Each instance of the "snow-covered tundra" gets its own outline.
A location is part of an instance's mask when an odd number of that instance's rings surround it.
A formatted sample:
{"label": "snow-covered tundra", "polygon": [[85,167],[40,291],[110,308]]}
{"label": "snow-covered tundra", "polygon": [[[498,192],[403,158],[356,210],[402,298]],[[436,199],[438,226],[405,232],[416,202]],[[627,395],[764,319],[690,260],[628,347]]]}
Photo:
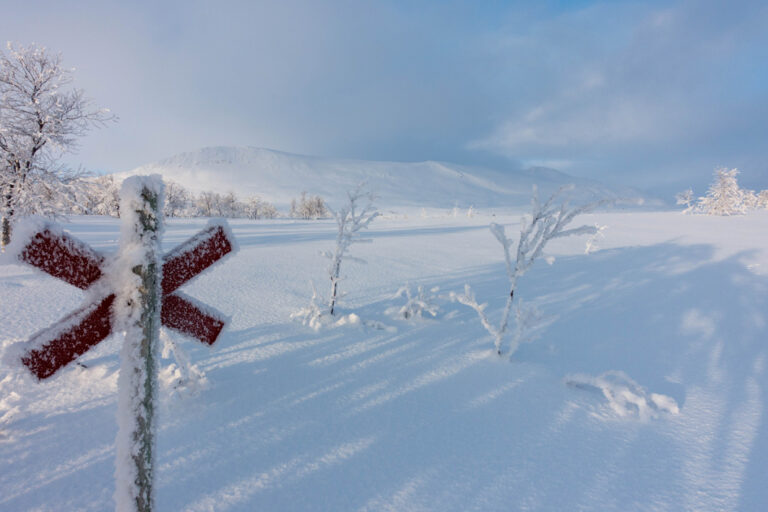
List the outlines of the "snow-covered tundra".
{"label": "snow-covered tundra", "polygon": [[[768,216],[765,211],[730,217],[693,216],[672,212],[595,213],[578,217],[578,224],[608,226],[585,255],[586,236],[554,239],[516,286],[515,293],[549,320],[534,343],[522,345],[511,359],[497,357],[492,338],[471,309],[448,300],[470,283],[491,323],[500,319],[509,293],[504,258],[488,224],[504,225],[511,238],[519,231],[519,212],[482,211],[471,217],[385,216],[372,223],[366,235],[373,243],[354,246],[354,256],[368,262],[345,261],[341,275],[347,295],[337,305],[339,317],[353,313],[359,321],[315,331],[288,318],[307,303],[307,282],[327,280],[327,263],[317,252],[332,249],[337,231],[334,221],[234,221],[233,229],[242,250],[225,264],[191,282],[185,291],[232,317],[213,349],[164,333],[180,356],[162,361],[156,477],[157,509],[198,511],[303,510],[557,510],[764,510],[768,501],[768,343]],[[38,383],[5,356],[0,371],[0,510],[108,510],[113,507],[119,336],[112,337],[51,378]],[[0,341],[3,351],[66,314],[83,299],[83,292],[20,264],[0,264]],[[119,230],[117,219],[75,216],[64,228],[105,253],[116,249]],[[398,315],[407,298],[394,296],[404,285],[437,291],[428,297],[437,315]],[[199,230],[205,220],[170,219],[163,242],[166,251]]]}

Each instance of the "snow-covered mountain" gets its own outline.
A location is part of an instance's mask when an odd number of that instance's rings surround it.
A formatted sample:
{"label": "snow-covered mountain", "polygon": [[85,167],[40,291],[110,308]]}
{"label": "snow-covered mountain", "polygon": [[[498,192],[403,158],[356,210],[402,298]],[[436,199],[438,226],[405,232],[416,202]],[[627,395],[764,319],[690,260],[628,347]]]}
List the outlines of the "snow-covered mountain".
{"label": "snow-covered mountain", "polygon": [[504,172],[482,168],[430,161],[413,163],[336,159],[305,156],[252,147],[208,147],[196,151],[179,154],[157,162],[140,167],[119,176],[157,173],[196,192],[207,190],[223,193],[234,192],[240,196],[258,195],[280,206],[285,206],[303,191],[321,196],[332,202],[343,197],[344,192],[364,181],[379,198],[378,204],[383,207],[490,207],[521,206],[529,203],[533,183],[538,184],[542,194],[549,194],[562,185],[572,183],[577,187],[572,193],[580,200],[599,198],[641,199],[641,194],[633,189],[612,187],[590,180],[579,179],[552,169],[541,168]]}

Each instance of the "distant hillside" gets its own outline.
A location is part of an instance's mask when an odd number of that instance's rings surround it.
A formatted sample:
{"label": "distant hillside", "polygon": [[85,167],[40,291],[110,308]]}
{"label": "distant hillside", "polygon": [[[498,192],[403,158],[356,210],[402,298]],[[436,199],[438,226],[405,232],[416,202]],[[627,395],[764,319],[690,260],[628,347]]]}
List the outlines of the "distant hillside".
{"label": "distant hillside", "polygon": [[117,176],[158,173],[196,192],[207,190],[224,193],[232,191],[241,196],[258,195],[283,208],[303,191],[321,195],[332,204],[343,197],[344,193],[364,181],[379,197],[379,207],[431,207],[435,208],[466,207],[512,207],[529,204],[532,184],[537,183],[542,193],[547,195],[563,184],[575,183],[576,187],[572,194],[581,201],[599,197],[638,199],[640,194],[632,189],[609,187],[594,181],[578,179],[555,170],[544,168],[505,172],[431,161],[411,163],[334,159],[295,155],[267,149],[248,147],[209,147],[192,152],[182,153],[155,163],[145,165]]}

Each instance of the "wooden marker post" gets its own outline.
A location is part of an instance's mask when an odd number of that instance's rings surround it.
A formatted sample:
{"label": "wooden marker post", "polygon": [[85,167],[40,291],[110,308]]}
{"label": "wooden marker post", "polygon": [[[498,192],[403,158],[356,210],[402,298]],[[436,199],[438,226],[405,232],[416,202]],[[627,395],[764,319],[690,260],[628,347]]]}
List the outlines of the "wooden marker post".
{"label": "wooden marker post", "polygon": [[120,212],[124,219],[116,274],[120,281],[116,304],[119,320],[126,333],[121,358],[121,366],[119,382],[117,458],[116,473],[116,501],[118,511],[149,512],[153,509],[153,461],[155,441],[154,414],[157,389],[157,368],[156,361],[159,335],[161,286],[159,237],[162,233],[163,182],[159,177],[128,177],[121,190]]}

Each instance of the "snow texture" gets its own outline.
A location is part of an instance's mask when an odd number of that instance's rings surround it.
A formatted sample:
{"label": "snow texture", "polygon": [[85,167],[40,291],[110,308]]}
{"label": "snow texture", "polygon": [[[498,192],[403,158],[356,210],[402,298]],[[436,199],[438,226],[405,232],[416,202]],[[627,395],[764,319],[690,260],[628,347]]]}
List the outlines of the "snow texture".
{"label": "snow texture", "polygon": [[[233,318],[214,349],[174,338],[211,384],[194,395],[174,388],[174,374],[159,389],[155,509],[173,511],[382,511],[498,512],[510,510],[640,512],[685,511],[763,512],[768,501],[768,254],[768,211],[735,216],[681,215],[679,211],[590,213],[580,218],[584,224],[610,225],[598,250],[586,256],[582,237],[553,239],[544,252],[558,260],[552,267],[539,260],[519,283],[519,296],[547,316],[558,315],[536,343],[522,344],[511,362],[496,356],[473,310],[438,297],[439,317],[425,321],[395,321],[383,312],[405,303],[391,295],[403,284],[460,291],[466,282],[489,303],[485,312],[495,320],[503,311],[507,282],[502,254],[487,226],[493,221],[517,233],[522,210],[501,214],[478,204],[478,215],[381,216],[365,234],[376,242],[352,247],[369,265],[348,265],[346,306],[362,320],[358,325],[314,332],[287,317],[308,301],[308,280],[324,275],[327,262],[317,251],[333,247],[337,227],[332,220],[235,220],[230,224],[242,248],[238,254],[188,284],[183,291]],[[115,420],[122,337],[115,334],[49,380],[19,379],[5,363],[0,363],[0,507],[1,511],[71,510],[97,512],[114,509]],[[0,266],[0,352],[68,313],[86,293],[15,262]],[[117,250],[120,221],[107,217],[72,216],[65,231],[107,255]],[[606,377],[611,386],[628,388],[652,417],[643,422],[635,405],[618,414],[598,386],[581,389],[564,385],[565,376],[582,375],[594,380],[609,370],[621,371],[636,383]],[[206,226],[201,219],[169,219],[162,250],[170,250]],[[397,331],[367,327],[364,320],[395,324]],[[680,412],[661,402],[651,394],[673,398]]]}
{"label": "snow texture", "polygon": [[658,417],[659,413],[679,414],[680,410],[675,400],[668,396],[655,393],[648,393],[622,371],[609,371],[595,377],[587,375],[572,375],[566,378],[566,384],[575,388],[591,390],[595,390],[601,393],[607,401],[612,411],[620,417],[625,417],[629,416],[636,417],[643,421]]}

